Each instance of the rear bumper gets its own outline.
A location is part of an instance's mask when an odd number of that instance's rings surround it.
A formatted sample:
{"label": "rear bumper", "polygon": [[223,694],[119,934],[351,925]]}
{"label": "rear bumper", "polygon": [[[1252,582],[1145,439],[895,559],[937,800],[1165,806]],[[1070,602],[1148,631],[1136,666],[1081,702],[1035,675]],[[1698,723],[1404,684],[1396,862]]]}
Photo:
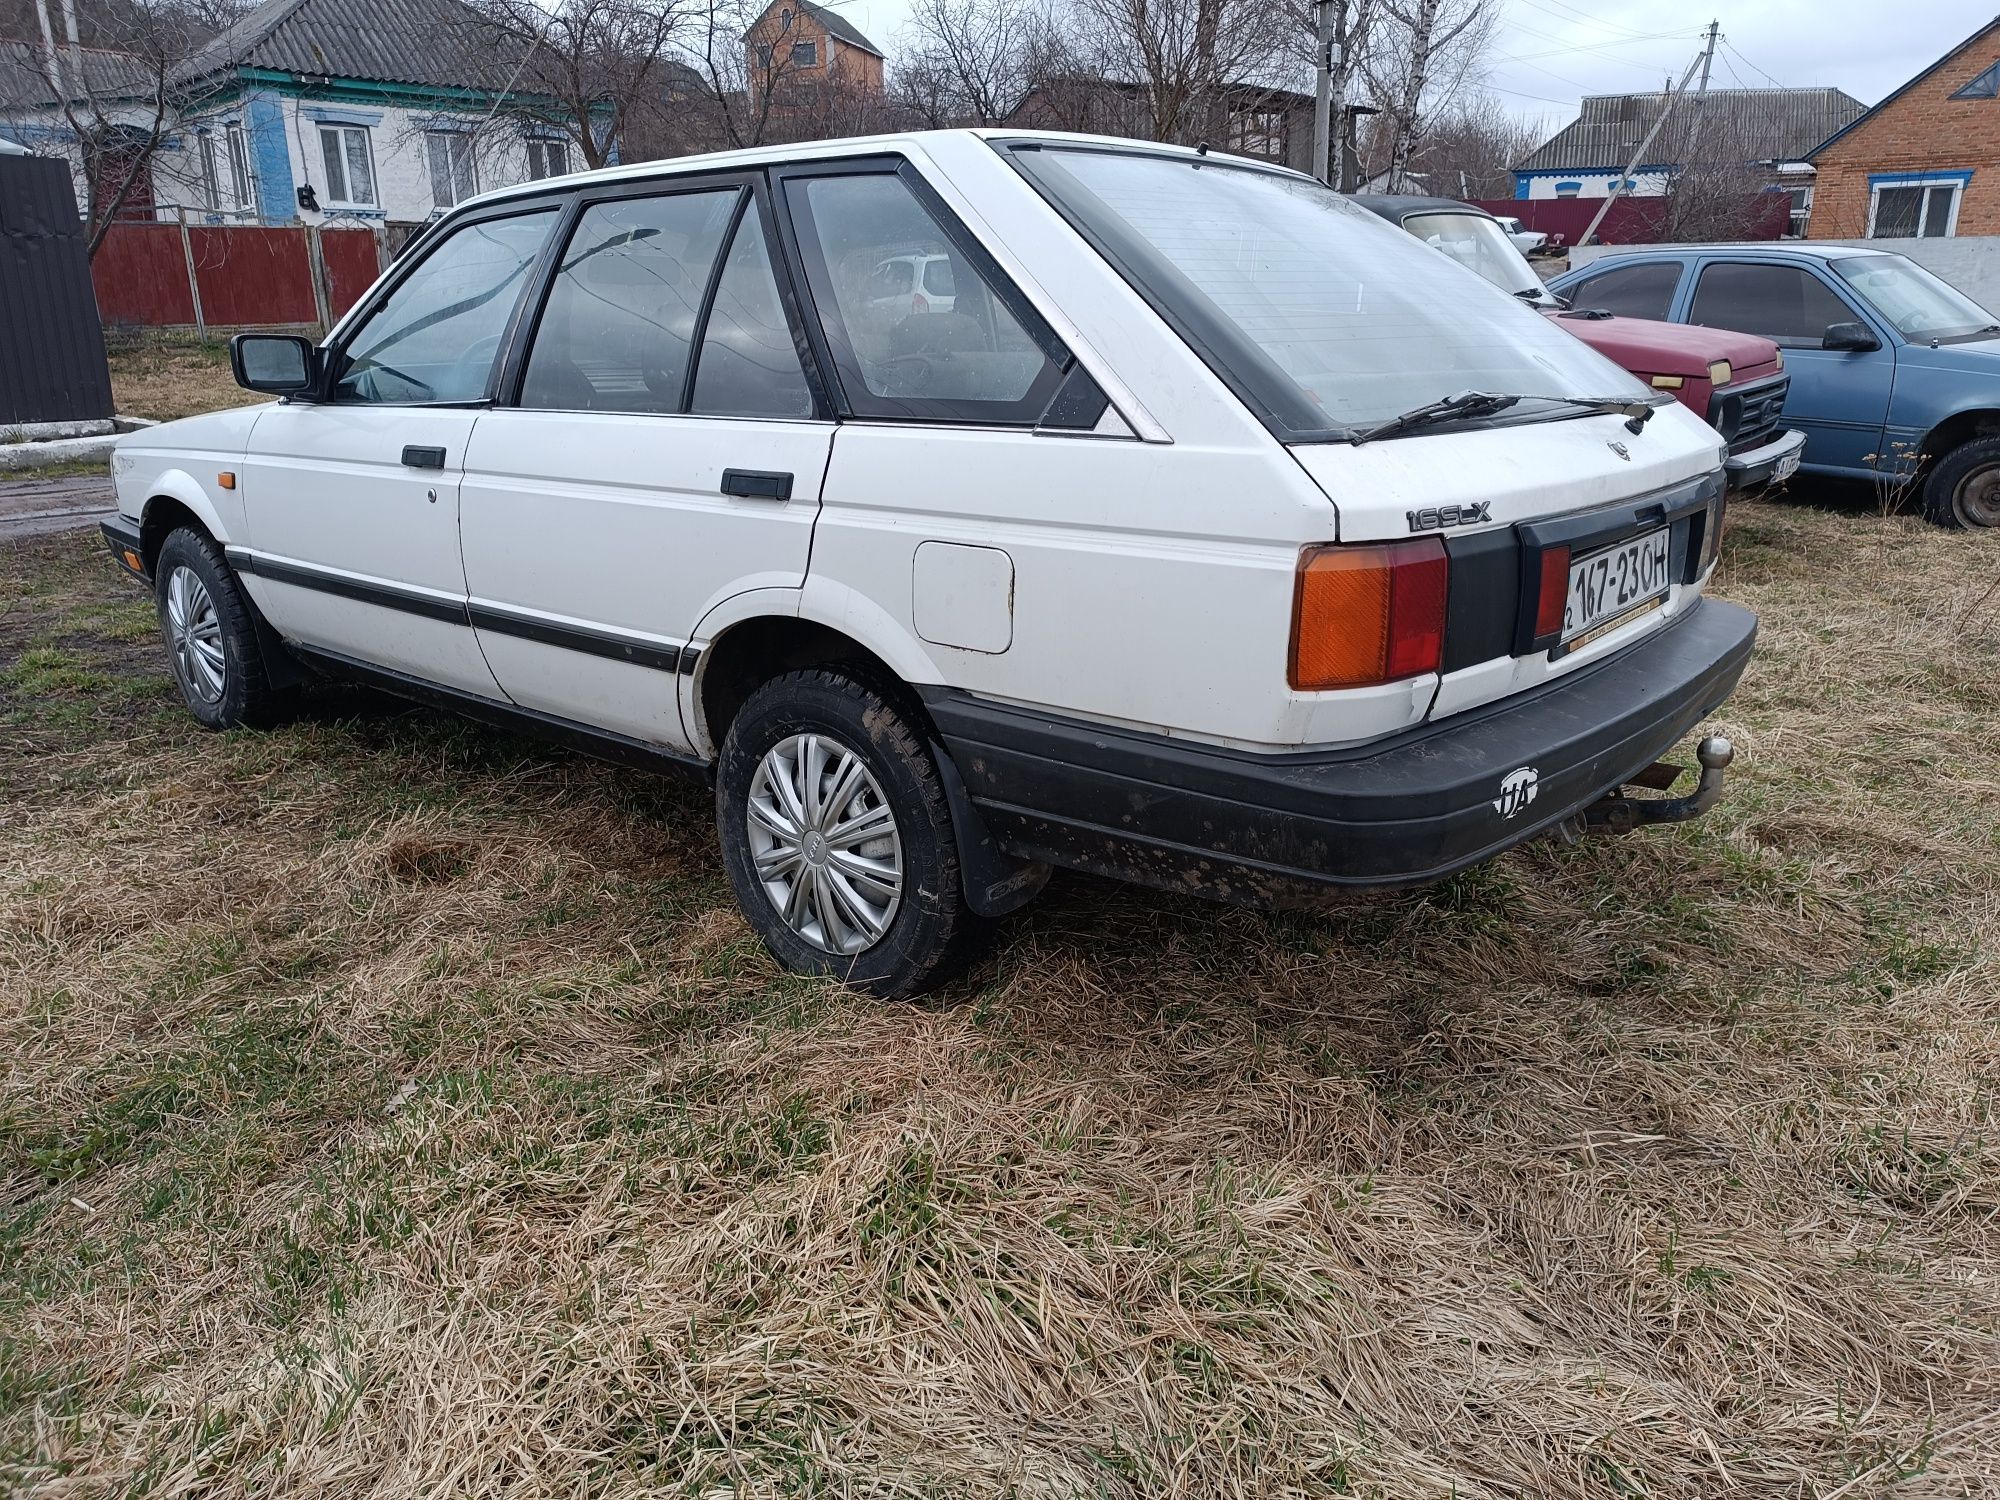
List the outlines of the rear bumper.
{"label": "rear bumper", "polygon": [[1732,454],[1724,462],[1730,494],[1736,498],[1752,495],[1772,484],[1790,478],[1798,469],[1805,442],[1805,433],[1794,430],[1784,432],[1770,442],[1740,455]]}
{"label": "rear bumper", "polygon": [[1357,750],[1264,756],[1065,720],[940,689],[926,693],[928,706],[973,801],[999,845],[1011,855],[1255,905],[1294,899],[1303,887],[1388,887],[1426,883],[1474,864],[1565,821],[1656,761],[1731,694],[1752,651],[1757,621],[1748,611],[1705,600],[1670,626],[1615,657],[1505,702]]}

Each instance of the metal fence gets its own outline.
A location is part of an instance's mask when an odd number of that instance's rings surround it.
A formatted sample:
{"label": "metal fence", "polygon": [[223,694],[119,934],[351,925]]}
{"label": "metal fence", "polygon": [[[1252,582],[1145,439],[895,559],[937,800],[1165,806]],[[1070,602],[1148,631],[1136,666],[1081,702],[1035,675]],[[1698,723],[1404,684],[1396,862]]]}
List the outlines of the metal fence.
{"label": "metal fence", "polygon": [[331,325],[367,290],[388,260],[384,231],[281,224],[190,224],[184,211],[173,220],[150,219],[112,224],[90,267],[103,322],[108,326],[192,328],[201,338],[226,328]]}
{"label": "metal fence", "polygon": [[0,154],[0,427],[45,422],[97,421],[113,416],[113,403],[102,331],[93,298],[90,269],[69,170],[61,160]]}

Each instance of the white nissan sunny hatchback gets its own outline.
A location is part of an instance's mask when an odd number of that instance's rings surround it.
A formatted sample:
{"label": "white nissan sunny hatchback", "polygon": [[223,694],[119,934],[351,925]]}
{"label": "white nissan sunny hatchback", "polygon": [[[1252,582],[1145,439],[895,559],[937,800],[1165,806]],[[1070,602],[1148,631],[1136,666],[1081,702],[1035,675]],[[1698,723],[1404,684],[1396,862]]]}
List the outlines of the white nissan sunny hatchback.
{"label": "white nissan sunny hatchback", "polygon": [[[1034,896],[1055,864],[1243,902],[1437,879],[1533,836],[1692,818],[1719,796],[1728,743],[1704,740],[1698,787],[1677,798],[1663,756],[1730,694],[1753,647],[1754,617],[1702,595],[1722,530],[1723,458],[1715,432],[1478,276],[1300,175],[1216,154],[1075,136],[943,131],[631,165],[485,194],[431,226],[323,342],[245,334],[232,346],[238,380],[281,399],[133,433],[114,455],[120,518],[104,527],[115,557],[151,585],[186,705],[212,727],[272,723],[311,675],[348,677],[645,766],[690,766],[714,778],[722,857],[744,913],[781,962],[890,996],[922,992],[962,966],[991,921]],[[881,295],[884,264],[937,264],[949,297]]]}

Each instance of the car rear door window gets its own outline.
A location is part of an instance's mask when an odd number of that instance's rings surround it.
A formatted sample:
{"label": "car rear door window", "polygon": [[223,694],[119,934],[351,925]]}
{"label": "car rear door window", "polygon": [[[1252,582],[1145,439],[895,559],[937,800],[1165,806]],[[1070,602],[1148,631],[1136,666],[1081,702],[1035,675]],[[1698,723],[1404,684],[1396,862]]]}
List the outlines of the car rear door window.
{"label": "car rear door window", "polygon": [[524,408],[661,414],[680,412],[697,323],[713,270],[736,212],[742,190],[734,187],[594,203],[582,213],[568,242],[534,336],[519,400]]}
{"label": "car rear door window", "polygon": [[802,176],[786,181],[786,194],[821,324],[850,409],[858,415],[1031,424],[1040,417],[1067,361],[1054,337],[961,230],[950,228],[904,177],[892,169]]}
{"label": "car rear door window", "polygon": [[798,348],[779,293],[760,214],[752,203],[741,218],[708,315],[697,363],[691,410],[696,414],[804,419],[814,414],[814,400],[803,371]]}
{"label": "car rear door window", "polygon": [[344,341],[333,383],[334,400],[373,404],[423,404],[468,402],[485,398],[501,341],[557,218],[557,209],[549,209],[465,224],[442,239]]}
{"label": "car rear door window", "polygon": [[1691,323],[1759,335],[1784,344],[1820,344],[1829,325],[1855,320],[1856,315],[1845,302],[1808,271],[1788,264],[1719,263],[1706,266],[1700,275],[1689,319]]}
{"label": "car rear door window", "polygon": [[1602,310],[1616,315],[1655,320],[1666,320],[1682,269],[1681,262],[1668,261],[1621,267],[1596,274],[1581,281],[1566,295],[1574,308]]}

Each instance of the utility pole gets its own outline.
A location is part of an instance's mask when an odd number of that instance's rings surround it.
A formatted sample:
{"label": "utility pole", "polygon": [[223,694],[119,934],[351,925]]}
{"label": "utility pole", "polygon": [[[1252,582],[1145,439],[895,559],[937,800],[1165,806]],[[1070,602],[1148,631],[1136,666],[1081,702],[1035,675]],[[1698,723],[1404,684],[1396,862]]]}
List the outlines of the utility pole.
{"label": "utility pole", "polygon": [[1715,45],[1717,30],[1716,23],[1712,22],[1703,51],[1690,62],[1677,87],[1665,100],[1661,112],[1645,136],[1578,241],[1579,246],[1589,244],[1612,204],[1620,194],[1685,92],[1697,69],[1701,68],[1705,81]]}
{"label": "utility pole", "polygon": [[58,61],[58,56],[47,0],[37,0],[37,9],[47,68],[58,98],[59,103],[67,103],[71,97],[66,88],[62,68]]}
{"label": "utility pole", "polygon": [[1316,31],[1316,74],[1313,175],[1325,184],[1331,182],[1330,165],[1333,122],[1336,108],[1334,97],[1335,53],[1335,9],[1338,5],[1344,12],[1345,0],[1314,0]]}

